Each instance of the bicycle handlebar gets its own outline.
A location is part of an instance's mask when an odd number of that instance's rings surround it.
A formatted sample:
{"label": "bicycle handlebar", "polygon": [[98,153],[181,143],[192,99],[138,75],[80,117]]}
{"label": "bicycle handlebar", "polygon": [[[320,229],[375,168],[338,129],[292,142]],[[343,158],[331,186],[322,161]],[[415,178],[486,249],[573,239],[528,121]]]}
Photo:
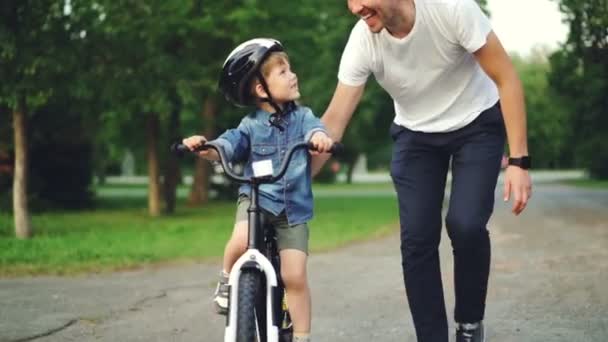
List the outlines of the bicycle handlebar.
{"label": "bicycle handlebar", "polygon": [[[311,142],[303,142],[295,144],[287,151],[286,156],[283,160],[279,169],[279,171],[276,175],[259,177],[254,177],[248,178],[235,174],[229,166],[223,149],[219,144],[212,142],[206,142],[206,143],[192,152],[195,152],[210,149],[216,150],[220,158],[220,162],[228,178],[239,183],[247,183],[251,184],[255,183],[259,184],[266,183],[273,183],[283,177],[287,170],[287,168],[295,151],[302,148],[306,148],[311,150],[315,149]],[[171,147],[171,151],[176,154],[181,155],[186,152],[191,152],[189,148],[185,145],[181,143],[174,143]],[[329,152],[330,153],[340,153],[343,149],[343,145],[340,143],[334,143]]]}

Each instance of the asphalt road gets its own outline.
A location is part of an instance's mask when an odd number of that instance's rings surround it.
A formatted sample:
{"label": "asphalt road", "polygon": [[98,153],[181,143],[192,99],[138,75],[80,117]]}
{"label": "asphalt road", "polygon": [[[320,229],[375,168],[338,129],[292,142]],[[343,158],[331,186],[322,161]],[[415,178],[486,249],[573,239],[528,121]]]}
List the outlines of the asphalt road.
{"label": "asphalt road", "polygon": [[[532,201],[524,214],[517,218],[509,212],[510,204],[501,203],[499,190],[495,212],[489,227],[494,248],[486,317],[489,341],[591,341],[608,342],[608,190],[586,190],[551,184],[537,184]],[[0,341],[222,341],[223,318],[212,313],[210,303],[219,265],[217,260],[199,264],[169,265],[127,272],[73,277],[39,277],[0,280]],[[309,262],[310,284],[313,294],[313,341],[320,342],[374,341],[415,341],[401,275],[398,236],[397,230],[389,237],[354,245],[330,252],[312,255]],[[448,313],[453,310],[452,262],[449,240],[445,234],[440,247]]]}

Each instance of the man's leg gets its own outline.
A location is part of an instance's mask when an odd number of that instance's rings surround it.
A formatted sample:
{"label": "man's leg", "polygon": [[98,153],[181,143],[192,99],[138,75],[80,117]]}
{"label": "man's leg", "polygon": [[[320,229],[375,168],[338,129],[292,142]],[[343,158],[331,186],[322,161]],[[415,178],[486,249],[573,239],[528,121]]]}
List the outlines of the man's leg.
{"label": "man's leg", "polygon": [[441,234],[441,213],[449,155],[436,146],[429,144],[427,135],[407,130],[393,124],[391,128],[391,135],[395,141],[391,169],[391,174],[398,196],[401,231],[401,248],[405,287],[418,339],[421,342],[448,342],[447,322],[441,277],[438,248]]}
{"label": "man's leg", "polygon": [[458,142],[453,150],[452,169],[452,186],[448,213],[446,219],[446,225],[452,244],[454,257],[455,309],[455,321],[461,323],[474,323],[482,320],[484,316],[486,296],[490,265],[490,244],[489,233],[486,226],[493,210],[495,189],[505,142],[504,125],[499,107],[495,106],[483,113],[470,125],[454,134],[453,141]]}

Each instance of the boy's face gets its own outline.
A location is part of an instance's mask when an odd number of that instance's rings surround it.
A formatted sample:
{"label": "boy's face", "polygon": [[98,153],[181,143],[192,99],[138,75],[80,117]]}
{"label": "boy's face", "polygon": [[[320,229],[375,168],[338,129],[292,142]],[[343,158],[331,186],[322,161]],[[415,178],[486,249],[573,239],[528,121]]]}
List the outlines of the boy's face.
{"label": "boy's face", "polygon": [[282,103],[297,100],[300,96],[297,75],[291,70],[289,62],[287,60],[283,60],[283,62],[278,64],[271,69],[269,74],[265,79],[273,98],[277,102]]}

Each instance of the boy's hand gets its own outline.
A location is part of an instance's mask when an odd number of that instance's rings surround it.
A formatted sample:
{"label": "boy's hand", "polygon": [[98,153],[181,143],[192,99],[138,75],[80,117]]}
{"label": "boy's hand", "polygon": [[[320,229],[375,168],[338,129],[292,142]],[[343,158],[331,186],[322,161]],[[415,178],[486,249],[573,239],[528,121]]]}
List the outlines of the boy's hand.
{"label": "boy's hand", "polygon": [[333,145],[333,140],[325,133],[320,131],[314,133],[311,138],[310,141],[315,148],[316,149],[309,152],[313,155],[318,155],[322,153],[328,153]]}
{"label": "boy's hand", "polygon": [[[194,151],[195,149],[200,147],[204,145],[207,141],[207,139],[203,136],[196,135],[183,139],[182,143],[190,149],[190,151]],[[203,150],[197,152],[198,155],[206,159],[210,159],[211,157],[211,152],[214,150]]]}

